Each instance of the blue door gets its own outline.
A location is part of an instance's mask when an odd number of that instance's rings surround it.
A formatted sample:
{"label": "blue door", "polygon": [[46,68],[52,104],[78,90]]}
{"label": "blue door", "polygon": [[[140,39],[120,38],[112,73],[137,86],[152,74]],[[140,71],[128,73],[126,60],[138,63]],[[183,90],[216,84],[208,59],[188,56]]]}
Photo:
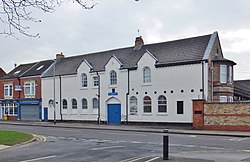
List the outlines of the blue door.
{"label": "blue door", "polygon": [[108,106],[107,112],[108,110],[108,124],[120,124],[121,122],[121,104],[108,104],[108,105],[107,108]]}
{"label": "blue door", "polygon": [[44,121],[47,122],[48,122],[48,108],[46,107],[44,107]]}

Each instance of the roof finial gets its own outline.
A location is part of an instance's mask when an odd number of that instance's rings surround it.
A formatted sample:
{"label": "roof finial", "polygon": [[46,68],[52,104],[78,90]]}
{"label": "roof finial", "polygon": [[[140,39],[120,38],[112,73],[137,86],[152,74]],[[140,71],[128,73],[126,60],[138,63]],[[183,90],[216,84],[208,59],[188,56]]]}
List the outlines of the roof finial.
{"label": "roof finial", "polygon": [[138,28],[137,33],[138,31],[138,36],[140,36],[140,30]]}

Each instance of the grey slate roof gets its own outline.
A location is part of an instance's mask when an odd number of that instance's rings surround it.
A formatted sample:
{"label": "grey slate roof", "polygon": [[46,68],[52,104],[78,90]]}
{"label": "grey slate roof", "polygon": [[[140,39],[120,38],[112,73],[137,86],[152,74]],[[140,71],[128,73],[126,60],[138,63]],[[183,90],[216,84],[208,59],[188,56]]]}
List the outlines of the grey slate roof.
{"label": "grey slate roof", "polygon": [[[47,60],[43,61],[37,62],[25,64],[21,64],[15,68],[10,72],[1,78],[1,80],[6,79],[12,79],[16,78],[23,77],[35,76],[43,74],[51,65],[53,62],[53,60]],[[42,68],[38,70],[37,69],[42,66]]]}
{"label": "grey slate roof", "polygon": [[235,80],[234,83],[234,91],[235,95],[243,95],[245,97],[250,98],[250,80]]}
{"label": "grey slate roof", "polygon": [[38,62],[34,62],[36,63],[22,64],[21,64],[15,68],[10,72],[1,78],[1,80],[4,79],[11,79],[20,77],[20,76],[33,66]]}
{"label": "grey slate roof", "polygon": [[216,55],[218,54],[214,55],[214,57],[212,59],[213,62],[230,62],[235,65],[237,64],[234,62],[235,61],[229,60],[225,58],[220,55]]}
{"label": "grey slate roof", "polygon": [[33,76],[37,76],[43,74],[43,72],[44,72],[53,64],[53,60],[44,60],[46,61],[41,61],[37,63],[33,66],[32,67],[32,68],[28,70],[28,71],[21,75],[21,77]]}
{"label": "grey slate roof", "polygon": [[[77,73],[77,69],[83,60],[87,60],[93,68],[92,71],[103,71],[106,64],[114,54],[118,58],[123,65],[122,69],[123,68],[136,68],[137,63],[145,52],[148,51],[155,56],[156,59],[158,59],[157,65],[162,66],[166,66],[176,64],[192,62],[200,62],[202,59],[206,49],[211,36],[212,35],[207,35],[196,37],[172,41],[159,43],[143,45],[140,50],[134,50],[134,46],[125,48],[117,49],[106,51],[75,56],[71,57],[67,57],[57,60],[56,67],[56,75],[68,75]],[[53,68],[50,68],[42,77],[49,77],[53,76]]]}

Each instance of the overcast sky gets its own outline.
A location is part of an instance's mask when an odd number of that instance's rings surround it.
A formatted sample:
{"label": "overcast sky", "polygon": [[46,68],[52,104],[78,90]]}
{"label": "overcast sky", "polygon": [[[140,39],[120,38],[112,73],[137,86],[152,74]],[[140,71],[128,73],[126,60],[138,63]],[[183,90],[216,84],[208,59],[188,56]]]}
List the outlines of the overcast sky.
{"label": "overcast sky", "polygon": [[54,13],[49,14],[34,12],[37,19],[41,19],[43,23],[35,24],[31,24],[31,33],[38,33],[42,36],[39,38],[29,38],[18,34],[18,38],[0,36],[1,49],[0,47],[1,62],[0,66],[7,72],[13,69],[16,62],[16,65],[48,59],[54,59],[56,53],[63,52],[66,57],[82,54],[124,47],[133,46],[135,38],[138,34],[137,30],[140,29],[140,35],[143,37],[145,44],[167,41],[209,34],[218,31],[224,56],[225,58],[230,59],[236,62],[234,79],[238,80],[243,79],[250,79],[250,0],[150,0],[141,0],[137,2],[133,0],[95,0],[99,4],[91,10],[84,10],[75,3],[68,3],[61,6]]}

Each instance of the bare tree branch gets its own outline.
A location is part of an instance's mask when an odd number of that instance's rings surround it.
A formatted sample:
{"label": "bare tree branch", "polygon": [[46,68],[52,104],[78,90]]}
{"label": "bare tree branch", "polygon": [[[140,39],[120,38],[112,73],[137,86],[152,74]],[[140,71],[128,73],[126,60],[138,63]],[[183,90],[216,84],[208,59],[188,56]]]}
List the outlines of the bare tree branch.
{"label": "bare tree branch", "polygon": [[87,9],[89,10],[93,8],[96,4],[93,0],[1,0],[0,3],[0,23],[4,23],[8,26],[7,30],[3,29],[2,30],[0,26],[0,34],[2,34],[8,36],[15,36],[15,31],[17,31],[22,34],[29,37],[39,37],[39,34],[31,34],[29,30],[30,30],[30,27],[24,24],[30,21],[39,23],[42,20],[37,19],[32,16],[32,11],[34,11],[34,9],[45,12],[46,13],[51,13],[55,11],[56,7],[58,7],[62,5],[60,4],[67,2],[67,3],[74,2],[78,3],[83,9]]}

